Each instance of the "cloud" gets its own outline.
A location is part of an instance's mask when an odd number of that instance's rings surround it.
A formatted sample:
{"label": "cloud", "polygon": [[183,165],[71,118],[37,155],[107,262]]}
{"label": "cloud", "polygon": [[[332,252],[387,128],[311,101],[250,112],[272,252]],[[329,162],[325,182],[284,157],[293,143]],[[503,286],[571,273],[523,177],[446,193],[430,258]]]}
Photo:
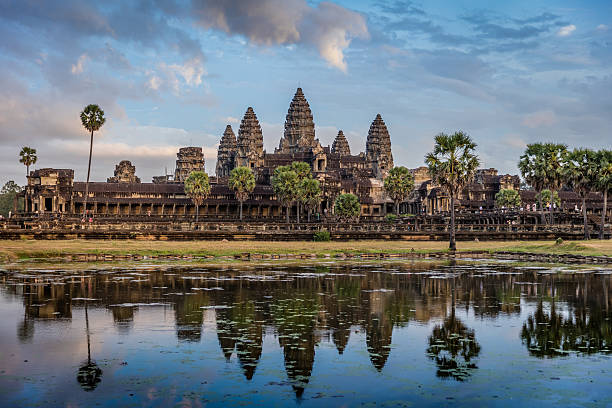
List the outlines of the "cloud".
{"label": "cloud", "polygon": [[252,43],[262,45],[280,45],[303,44],[317,49],[322,58],[332,66],[344,71],[348,68],[343,53],[349,46],[353,38],[370,38],[366,22],[362,15],[333,3],[323,2],[314,7],[307,4],[305,0],[225,0],[221,1],[195,0],[193,8],[198,24],[206,29],[216,29],[231,35],[241,35],[247,37]]}
{"label": "cloud", "polygon": [[229,124],[238,124],[240,123],[240,119],[230,116],[228,116],[224,118],[223,117],[223,121],[228,123]]}
{"label": "cloud", "polygon": [[576,30],[576,26],[573,24],[569,24],[571,25],[567,25],[560,28],[557,33],[557,36],[562,37],[566,37],[570,35]]}
{"label": "cloud", "polygon": [[529,114],[524,117],[522,124],[530,128],[537,128],[545,126],[551,126],[557,122],[557,118],[554,112],[550,110],[546,110],[544,111],[540,111]]}
{"label": "cloud", "polygon": [[608,31],[609,27],[608,25],[604,24],[599,24],[596,28],[596,30],[601,31]]}
{"label": "cloud", "polygon": [[82,54],[78,59],[76,64],[71,65],[71,72],[76,75],[81,74],[83,71],[85,62],[89,59],[89,58],[87,54]]}

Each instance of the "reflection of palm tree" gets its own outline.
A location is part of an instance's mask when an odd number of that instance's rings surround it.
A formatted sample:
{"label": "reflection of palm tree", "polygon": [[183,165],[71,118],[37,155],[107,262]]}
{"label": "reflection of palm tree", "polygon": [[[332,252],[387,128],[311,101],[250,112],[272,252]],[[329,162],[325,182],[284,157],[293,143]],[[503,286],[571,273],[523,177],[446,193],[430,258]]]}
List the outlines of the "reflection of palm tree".
{"label": "reflection of palm tree", "polygon": [[18,324],[17,331],[17,337],[21,343],[31,342],[34,334],[34,324],[33,320],[28,317],[28,306],[24,306],[24,320]]}
{"label": "reflection of palm tree", "polygon": [[102,371],[95,362],[91,360],[90,340],[90,336],[88,314],[87,301],[85,301],[85,314],[86,324],[87,344],[88,356],[87,363],[80,367],[77,374],[77,380],[81,386],[85,391],[93,391],[101,381]]}
{"label": "reflection of palm tree", "polygon": [[477,368],[476,364],[472,361],[480,352],[480,346],[477,342],[475,336],[475,331],[466,327],[455,315],[455,297],[454,280],[453,278],[452,299],[452,314],[444,320],[443,324],[435,326],[428,340],[429,346],[427,349],[427,355],[436,362],[438,369],[436,373],[437,377],[453,378],[457,380],[462,381],[469,377],[472,370]]}

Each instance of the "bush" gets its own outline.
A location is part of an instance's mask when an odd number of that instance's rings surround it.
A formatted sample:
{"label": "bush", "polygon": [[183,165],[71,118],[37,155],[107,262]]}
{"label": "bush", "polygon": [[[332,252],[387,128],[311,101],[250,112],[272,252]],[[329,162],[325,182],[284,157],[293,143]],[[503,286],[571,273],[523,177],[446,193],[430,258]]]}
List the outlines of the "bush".
{"label": "bush", "polygon": [[560,237],[556,239],[555,244],[558,245],[562,245],[564,241],[562,241],[564,240]]}
{"label": "bush", "polygon": [[387,214],[386,217],[385,217],[387,221],[392,222],[396,221],[397,217],[395,214]]}
{"label": "bush", "polygon": [[329,231],[325,230],[321,230],[314,233],[314,241],[321,242],[331,241],[331,236]]}

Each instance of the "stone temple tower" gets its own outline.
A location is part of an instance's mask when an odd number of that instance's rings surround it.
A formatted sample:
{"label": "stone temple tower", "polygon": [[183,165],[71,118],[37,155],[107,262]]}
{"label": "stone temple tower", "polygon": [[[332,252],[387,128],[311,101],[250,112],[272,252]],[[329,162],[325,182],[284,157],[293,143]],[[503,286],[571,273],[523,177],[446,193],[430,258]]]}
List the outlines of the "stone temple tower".
{"label": "stone temple tower", "polygon": [[348,156],[351,154],[349,145],[347,140],[344,135],[342,130],[340,130],[334,141],[332,145],[331,152],[338,154],[341,156]]}
{"label": "stone temple tower", "polygon": [[303,93],[301,88],[298,88],[290,104],[286,119],[284,130],[284,135],[280,142],[279,147],[275,152],[280,153],[293,153],[301,151],[306,151],[315,148],[319,145],[318,140],[315,139],[315,131],[313,117],[310,107]]}
{"label": "stone temple tower", "polygon": [[254,169],[262,167],[264,162],[263,137],[261,127],[252,107],[249,106],[241,122],[238,134],[237,143],[237,151],[235,161],[235,166],[242,166]]}
{"label": "stone temple tower", "polygon": [[174,180],[178,182],[184,182],[192,171],[204,171],[204,167],[205,163],[202,148],[200,147],[182,147],[177,154],[175,176]]}
{"label": "stone temple tower", "polygon": [[234,168],[236,153],[237,155],[237,141],[231,125],[227,125],[220,142],[218,152],[216,170],[216,177],[228,177],[230,172]]}
{"label": "stone temple tower", "polygon": [[390,169],[393,168],[393,158],[391,150],[391,145],[390,136],[386,126],[380,114],[377,114],[369,129],[366,145],[366,159],[369,165],[373,169],[375,177],[379,179],[383,179],[387,176]]}

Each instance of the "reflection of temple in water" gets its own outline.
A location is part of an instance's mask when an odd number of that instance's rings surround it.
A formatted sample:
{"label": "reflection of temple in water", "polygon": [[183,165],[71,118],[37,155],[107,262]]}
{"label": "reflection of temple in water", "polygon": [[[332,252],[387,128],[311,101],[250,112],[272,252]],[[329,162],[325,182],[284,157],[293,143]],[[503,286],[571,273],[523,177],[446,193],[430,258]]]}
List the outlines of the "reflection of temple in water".
{"label": "reflection of temple in water", "polygon": [[[413,321],[423,324],[433,320],[441,322],[435,325],[426,348],[439,373],[455,379],[466,379],[479,350],[475,332],[449,311],[468,311],[477,318],[495,318],[501,315],[519,315],[522,297],[543,299],[525,322],[521,337],[531,354],[546,357],[560,355],[558,350],[576,350],[580,353],[611,350],[610,276],[589,275],[542,276],[530,270],[518,275],[500,273],[485,275],[491,268],[482,267],[478,273],[463,273],[461,267],[455,266],[423,264],[401,263],[373,267],[369,266],[334,266],[320,274],[300,274],[300,270],[287,270],[287,275],[273,275],[257,268],[241,271],[211,269],[201,272],[164,269],[139,270],[138,275],[123,272],[72,276],[14,277],[4,274],[4,283],[10,278],[18,284],[7,286],[5,290],[21,297],[24,307],[24,318],[17,330],[19,341],[28,343],[36,334],[36,323],[42,319],[72,318],[72,306],[83,307],[81,299],[89,298],[89,309],[106,309],[119,333],[128,333],[133,325],[138,303],[164,303],[163,310],[173,310],[177,340],[200,343],[204,326],[203,310],[216,316],[216,333],[220,350],[229,362],[235,356],[246,381],[257,375],[265,333],[275,333],[283,355],[285,372],[297,396],[301,396],[308,384],[315,362],[316,346],[321,342],[331,341],[342,355],[350,341],[351,330],[363,330],[370,362],[376,370],[383,371],[392,352],[393,329]],[[205,309],[220,305],[226,308]]]}

